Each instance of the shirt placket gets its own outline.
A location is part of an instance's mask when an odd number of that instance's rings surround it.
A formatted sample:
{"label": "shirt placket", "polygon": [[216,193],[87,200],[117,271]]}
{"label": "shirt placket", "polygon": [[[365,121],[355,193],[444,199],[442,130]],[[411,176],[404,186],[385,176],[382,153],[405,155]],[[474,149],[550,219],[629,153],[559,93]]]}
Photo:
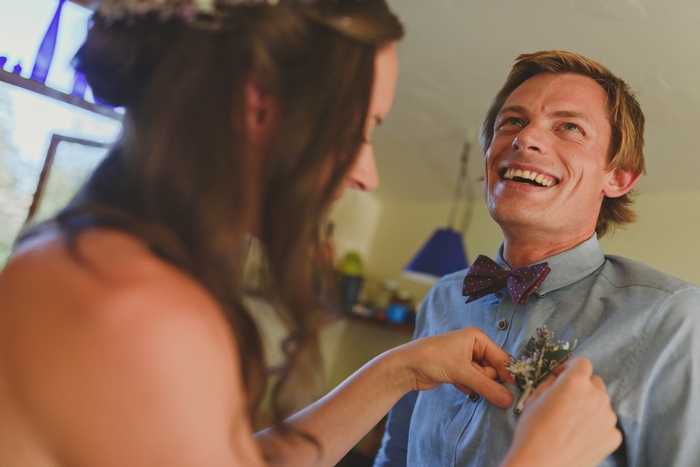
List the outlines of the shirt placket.
{"label": "shirt placket", "polygon": [[[456,465],[461,452],[461,444],[470,423],[485,402],[482,397],[475,393],[465,397],[455,416],[452,420],[450,429],[446,430],[444,465]],[[518,308],[523,308],[513,303],[505,289],[492,295],[489,299],[494,301],[487,308],[495,311],[495,313],[484,310],[488,315],[485,322],[486,326],[482,326],[482,330],[491,340],[502,348],[508,343],[507,338]],[[451,459],[446,457],[452,455]]]}

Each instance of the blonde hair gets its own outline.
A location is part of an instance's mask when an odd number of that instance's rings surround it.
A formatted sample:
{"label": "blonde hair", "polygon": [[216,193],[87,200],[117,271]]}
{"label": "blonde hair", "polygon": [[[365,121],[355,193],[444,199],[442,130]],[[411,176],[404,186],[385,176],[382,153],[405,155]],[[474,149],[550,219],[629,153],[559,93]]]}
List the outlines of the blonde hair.
{"label": "blonde hair", "polygon": [[[589,77],[598,83],[607,94],[612,135],[610,144],[608,170],[619,169],[638,175],[645,173],[645,164],[643,151],[645,118],[639,104],[627,84],[602,65],[576,53],[555,50],[520,55],[513,66],[505,83],[494,99],[483,121],[481,132],[481,143],[484,149],[489,147],[493,139],[495,122],[499,112],[512,92],[529,78],[541,73],[574,73]],[[633,191],[617,198],[604,198],[596,225],[596,234],[601,237],[614,228],[634,222],[636,216],[632,209],[633,200]]]}

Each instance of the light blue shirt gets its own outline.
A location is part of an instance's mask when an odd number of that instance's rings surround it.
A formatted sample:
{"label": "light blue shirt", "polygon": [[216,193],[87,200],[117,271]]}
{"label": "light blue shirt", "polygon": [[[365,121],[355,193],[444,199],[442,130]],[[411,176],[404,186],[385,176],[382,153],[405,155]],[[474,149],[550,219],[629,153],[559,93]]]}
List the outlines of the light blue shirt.
{"label": "light blue shirt", "polygon": [[[467,304],[461,292],[465,270],[446,276],[432,289],[422,304],[417,321],[416,338],[473,326],[478,327],[507,352],[519,356],[529,340],[543,324],[560,340],[579,343],[573,355],[589,358],[594,366],[594,372],[604,380],[624,438],[623,445],[600,465],[607,466],[700,467],[700,288],[628,259],[604,255],[594,237],[573,249],[547,259],[552,271],[525,307],[513,303],[505,290]],[[510,444],[517,419],[512,409],[501,409],[481,399],[472,400],[452,386],[445,384],[430,391],[409,393],[391,411],[380,451],[374,466],[495,466],[501,461]],[[507,269],[501,249],[495,261]],[[508,385],[517,400],[521,392],[516,387]]]}

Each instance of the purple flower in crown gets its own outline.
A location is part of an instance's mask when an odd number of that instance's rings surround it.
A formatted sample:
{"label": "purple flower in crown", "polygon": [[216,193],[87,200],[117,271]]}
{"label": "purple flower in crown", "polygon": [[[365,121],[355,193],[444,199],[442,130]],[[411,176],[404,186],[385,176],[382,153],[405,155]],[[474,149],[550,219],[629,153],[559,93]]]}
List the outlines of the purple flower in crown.
{"label": "purple flower in crown", "polygon": [[526,400],[543,380],[558,366],[570,358],[577,342],[571,348],[568,342],[564,343],[560,340],[553,343],[548,342],[554,338],[554,334],[549,332],[545,326],[536,330],[537,336],[531,338],[519,359],[510,354],[511,360],[506,367],[516,381],[518,388],[523,391],[513,411],[517,414],[522,412]]}

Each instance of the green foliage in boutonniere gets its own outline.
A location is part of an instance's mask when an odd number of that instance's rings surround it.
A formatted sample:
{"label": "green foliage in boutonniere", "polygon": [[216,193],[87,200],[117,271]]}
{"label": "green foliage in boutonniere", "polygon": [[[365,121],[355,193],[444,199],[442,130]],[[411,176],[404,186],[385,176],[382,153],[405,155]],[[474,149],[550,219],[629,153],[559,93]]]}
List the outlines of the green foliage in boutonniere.
{"label": "green foliage in boutonniere", "polygon": [[553,333],[548,332],[547,327],[537,328],[537,337],[531,338],[520,358],[515,358],[512,354],[510,363],[506,367],[516,381],[518,386],[523,392],[514,409],[515,414],[521,413],[525,402],[535,389],[556,367],[570,358],[576,345],[570,348],[569,343],[560,341],[553,343],[548,342],[555,337]]}

